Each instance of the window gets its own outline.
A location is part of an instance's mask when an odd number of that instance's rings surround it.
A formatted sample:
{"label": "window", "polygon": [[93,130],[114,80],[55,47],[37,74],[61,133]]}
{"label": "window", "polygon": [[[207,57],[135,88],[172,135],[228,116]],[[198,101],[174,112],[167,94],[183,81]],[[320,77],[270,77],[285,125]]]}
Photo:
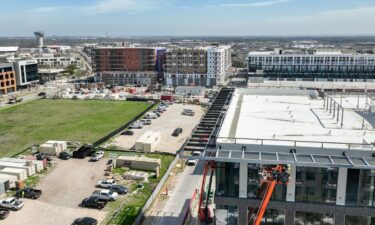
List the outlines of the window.
{"label": "window", "polygon": [[348,169],[347,181],[346,194],[346,205],[353,206],[370,207],[374,207],[375,195],[375,170],[368,170]]}
{"label": "window", "polygon": [[336,200],[337,180],[338,172],[337,168],[315,168],[297,167],[296,176],[296,191],[295,196],[297,202],[319,203],[330,204],[335,204]]}
{"label": "window", "polygon": [[366,216],[362,216],[346,215],[345,218],[345,225],[375,225],[375,217]]}
{"label": "window", "polygon": [[238,223],[238,207],[234,206],[216,206],[216,210],[215,215],[216,225],[237,225]]}
{"label": "window", "polygon": [[295,225],[333,225],[334,223],[334,216],[333,214],[325,213],[316,213],[308,212],[296,211],[295,216]]}
{"label": "window", "polygon": [[231,163],[219,162],[217,163],[216,172],[216,195],[220,196],[233,197],[238,197],[239,195],[239,164],[237,163]]}

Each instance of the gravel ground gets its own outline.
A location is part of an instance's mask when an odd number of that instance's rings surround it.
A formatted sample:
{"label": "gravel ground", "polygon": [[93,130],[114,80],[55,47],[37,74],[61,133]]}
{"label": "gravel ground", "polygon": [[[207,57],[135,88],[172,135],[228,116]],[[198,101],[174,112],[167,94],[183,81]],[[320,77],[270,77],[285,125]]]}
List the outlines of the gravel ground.
{"label": "gravel ground", "polygon": [[43,191],[42,196],[36,200],[24,199],[25,205],[21,210],[15,212],[11,212],[8,218],[0,222],[0,224],[19,225],[66,225],[71,224],[77,218],[87,216],[93,217],[101,221],[106,215],[105,209],[101,210],[83,208],[79,208],[79,204],[84,198],[89,196],[95,189],[95,185],[99,179],[103,178],[106,160],[102,159],[97,162],[88,162],[89,158],[84,159],[71,159],[67,161],[63,161],[57,160],[55,167],[45,176],[41,180],[37,188]]}
{"label": "gravel ground", "polygon": [[[152,124],[144,126],[144,128],[140,129],[132,129],[136,133],[132,136],[121,135],[115,138],[111,144],[119,147],[122,149],[128,150],[132,148],[139,137],[147,131],[161,132],[161,141],[157,147],[155,151],[161,152],[176,153],[183,144],[188,138],[194,128],[199,122],[204,113],[202,107],[198,105],[194,105],[174,104],[169,107],[161,116],[156,119],[152,119]],[[193,117],[191,116],[181,115],[183,109],[191,109],[196,113]],[[181,127],[184,132],[177,137],[174,137],[171,135],[177,127]]]}

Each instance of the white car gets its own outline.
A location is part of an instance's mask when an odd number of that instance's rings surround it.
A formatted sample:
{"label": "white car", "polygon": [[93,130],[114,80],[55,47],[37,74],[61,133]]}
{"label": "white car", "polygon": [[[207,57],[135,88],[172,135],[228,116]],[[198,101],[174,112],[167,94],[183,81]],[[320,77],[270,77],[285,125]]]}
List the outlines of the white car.
{"label": "white car", "polygon": [[102,151],[99,151],[95,152],[91,159],[93,161],[97,161],[104,157],[104,152]]}
{"label": "white car", "polygon": [[107,201],[115,201],[117,199],[118,195],[119,194],[110,190],[98,190],[93,192],[92,196],[97,196],[99,199]]}
{"label": "white car", "polygon": [[142,129],[144,125],[142,124],[144,123],[138,122],[134,123],[129,127],[132,129]]}
{"label": "white car", "polygon": [[107,179],[103,180],[99,180],[97,184],[98,187],[105,188],[110,188],[111,186],[116,184],[116,181],[112,179]]}
{"label": "white car", "polygon": [[195,159],[191,159],[187,160],[187,161],[186,165],[190,166],[194,166],[196,164],[197,160]]}
{"label": "white car", "polygon": [[6,208],[14,210],[18,210],[22,208],[24,204],[23,201],[19,200],[18,199],[14,197],[9,197],[11,198],[7,198],[0,201],[0,206]]}

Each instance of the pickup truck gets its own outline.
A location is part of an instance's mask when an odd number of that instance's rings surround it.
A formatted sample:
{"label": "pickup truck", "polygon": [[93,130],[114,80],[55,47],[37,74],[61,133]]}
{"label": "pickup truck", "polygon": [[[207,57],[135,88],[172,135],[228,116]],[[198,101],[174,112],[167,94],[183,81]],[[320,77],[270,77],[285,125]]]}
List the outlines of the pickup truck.
{"label": "pickup truck", "polygon": [[107,201],[101,200],[99,197],[95,196],[91,196],[87,198],[86,198],[82,201],[80,205],[81,207],[94,208],[100,209],[104,208],[107,203]]}
{"label": "pickup truck", "polygon": [[27,187],[21,190],[18,190],[16,193],[16,197],[20,198],[24,198],[37,199],[41,196],[42,192],[43,191],[36,189]]}
{"label": "pickup truck", "polygon": [[108,201],[115,201],[117,199],[118,195],[119,194],[110,190],[96,190],[98,191],[94,191],[92,195],[93,197],[97,197],[101,200]]}
{"label": "pickup truck", "polygon": [[0,207],[1,207],[14,210],[18,210],[22,208],[24,204],[21,200],[19,200],[14,197],[11,197],[4,199],[0,201]]}

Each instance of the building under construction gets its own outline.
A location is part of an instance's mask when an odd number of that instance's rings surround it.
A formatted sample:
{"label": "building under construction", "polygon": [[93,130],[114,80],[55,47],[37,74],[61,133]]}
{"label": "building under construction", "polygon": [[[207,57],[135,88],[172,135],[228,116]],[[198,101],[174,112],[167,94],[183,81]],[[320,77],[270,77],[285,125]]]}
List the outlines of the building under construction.
{"label": "building under construction", "polygon": [[[222,106],[218,107],[215,100],[209,109],[217,109],[217,119],[211,119],[212,129],[203,134],[203,124],[198,125],[199,134],[194,134],[183,150],[181,156],[188,157],[190,152],[202,151],[199,157],[207,162],[202,187],[202,198],[207,198],[200,201],[200,219],[208,221],[213,220],[216,225],[231,224],[239,224],[308,225],[312,224],[339,225],[367,225],[375,223],[375,157],[374,145],[375,139],[373,101],[369,95],[328,95],[309,90],[277,88],[250,88],[233,90],[225,97],[221,98]],[[206,142],[201,145],[193,143],[196,135],[204,135]],[[208,199],[210,191],[214,193],[212,205]],[[207,183],[206,177],[211,177]],[[207,114],[203,120],[208,119]]]}

